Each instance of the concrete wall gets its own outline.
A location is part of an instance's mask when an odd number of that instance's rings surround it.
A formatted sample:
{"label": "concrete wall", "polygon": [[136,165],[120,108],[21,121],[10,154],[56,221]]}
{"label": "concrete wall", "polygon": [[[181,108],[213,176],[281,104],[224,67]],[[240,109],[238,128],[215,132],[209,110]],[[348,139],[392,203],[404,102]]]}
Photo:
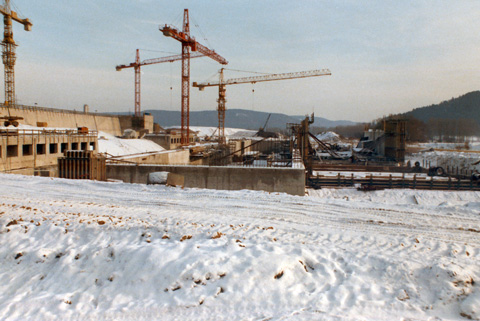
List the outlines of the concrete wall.
{"label": "concrete wall", "polygon": [[148,179],[148,174],[154,172],[170,172],[184,177],[184,187],[226,190],[239,190],[243,189],[256,190],[261,190],[269,192],[282,192],[294,195],[305,195],[305,172],[304,168],[257,168],[235,167],[209,166],[172,166],[150,165],[113,165],[107,164],[107,179],[117,179],[129,183],[139,183],[146,184]]}
{"label": "concrete wall", "polygon": [[120,124],[120,128],[122,133],[127,129],[133,129],[137,131],[143,130],[147,130],[147,132],[152,133],[154,129],[154,117],[151,115],[147,115],[145,114],[140,117],[136,117],[132,115],[122,115],[116,116],[119,120]]}
{"label": "concrete wall", "polygon": [[[42,127],[65,128],[70,128],[87,127],[91,130],[102,131],[115,135],[121,135],[122,133],[118,116],[101,115],[93,113],[88,113],[46,108],[40,108],[25,106],[20,106],[16,107],[10,107],[10,115],[15,116],[24,117],[19,122],[26,125],[37,126],[37,123],[47,123]],[[8,115],[7,109],[4,105],[0,105],[0,116]]]}
{"label": "concrete wall", "polygon": [[143,154],[138,156],[120,157],[113,157],[114,160],[130,162],[141,164],[190,164],[190,154],[189,150],[174,150],[168,151],[155,153]]}

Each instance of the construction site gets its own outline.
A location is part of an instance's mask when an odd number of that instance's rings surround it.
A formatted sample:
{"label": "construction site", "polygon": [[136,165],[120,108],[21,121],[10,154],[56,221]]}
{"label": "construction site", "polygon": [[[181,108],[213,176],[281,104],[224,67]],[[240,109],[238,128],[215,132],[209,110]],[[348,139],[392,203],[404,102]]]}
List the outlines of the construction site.
{"label": "construction site", "polygon": [[[332,75],[329,69],[272,74],[225,79],[224,71],[228,61],[214,50],[198,42],[190,33],[189,10],[183,11],[183,29],[164,24],[158,28],[162,35],[181,43],[181,54],[153,59],[141,60],[139,48],[134,62],[115,66],[117,71],[130,68],[134,69],[134,115],[116,115],[91,112],[86,104],[78,111],[16,104],[15,82],[16,44],[13,38],[12,26],[14,22],[23,25],[25,31],[31,31],[33,24],[28,18],[23,18],[10,8],[9,0],[0,9],[4,17],[3,61],[5,72],[5,101],[0,107],[2,125],[0,129],[0,172],[76,179],[119,180],[130,183],[157,184],[197,188],[233,190],[247,189],[305,195],[305,187],[313,188],[354,186],[364,190],[394,188],[480,190],[472,172],[452,173],[442,168],[417,163],[413,165],[406,161],[406,128],[404,119],[387,119],[382,130],[366,129],[364,135],[356,145],[345,148],[324,141],[309,131],[315,115],[306,116],[302,122],[286,124],[285,134],[268,132],[267,119],[264,126],[257,131],[240,137],[229,137],[225,134],[226,88],[232,85],[307,78]],[[141,67],[175,61],[181,61],[180,128],[161,128],[149,113],[141,113]],[[190,128],[190,90],[194,88],[203,91],[208,87],[218,87],[218,126],[213,135],[202,137]],[[150,150],[137,153],[114,155],[100,150],[99,146],[105,138],[102,132],[132,142],[147,140],[161,146],[160,150]],[[221,65],[217,80],[208,82],[190,82],[190,59],[202,57],[209,58]]]}

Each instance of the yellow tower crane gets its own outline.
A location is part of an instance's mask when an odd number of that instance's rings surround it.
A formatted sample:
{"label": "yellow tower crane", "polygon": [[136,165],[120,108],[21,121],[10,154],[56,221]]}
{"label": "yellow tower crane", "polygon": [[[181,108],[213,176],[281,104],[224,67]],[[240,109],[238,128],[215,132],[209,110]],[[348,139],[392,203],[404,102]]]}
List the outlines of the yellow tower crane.
{"label": "yellow tower crane", "polygon": [[206,87],[219,86],[218,109],[218,128],[219,144],[225,144],[225,116],[226,106],[225,108],[226,100],[226,85],[263,82],[268,81],[284,80],[291,79],[311,77],[331,75],[331,71],[327,69],[297,72],[274,74],[241,78],[235,78],[224,80],[224,73],[223,75],[224,68],[222,68],[219,73],[219,81],[200,83],[193,82],[192,87],[198,87],[201,91]]}
{"label": "yellow tower crane", "polygon": [[14,67],[16,59],[15,49],[17,45],[13,38],[13,34],[12,21],[16,21],[24,26],[25,31],[31,31],[32,23],[26,18],[24,19],[20,18],[16,12],[11,10],[10,4],[10,0],[5,0],[4,6],[0,6],[0,12],[4,17],[4,38],[2,42],[2,56],[5,72],[5,105],[8,111],[8,116],[0,117],[0,119],[4,119],[5,126],[13,125],[18,126],[17,120],[23,119],[23,118],[10,115],[10,111],[9,107],[15,106],[15,80]]}

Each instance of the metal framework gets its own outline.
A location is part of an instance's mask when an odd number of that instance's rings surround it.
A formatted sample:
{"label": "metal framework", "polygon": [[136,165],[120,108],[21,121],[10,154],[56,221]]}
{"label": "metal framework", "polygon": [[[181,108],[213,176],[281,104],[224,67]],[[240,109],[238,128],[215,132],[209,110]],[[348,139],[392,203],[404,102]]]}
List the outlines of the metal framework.
{"label": "metal framework", "polygon": [[193,82],[193,87],[198,87],[200,91],[207,87],[219,86],[218,109],[218,122],[219,144],[225,144],[225,128],[226,94],[226,85],[227,85],[262,82],[269,81],[282,80],[311,77],[331,75],[331,71],[327,69],[297,72],[274,74],[240,78],[232,78],[224,81],[224,68],[222,68],[219,73],[219,81],[200,83]]}
{"label": "metal framework", "polygon": [[[0,7],[0,12],[4,17],[4,38],[2,42],[2,58],[4,66],[5,78],[5,106],[14,106],[16,102],[15,97],[15,78],[14,67],[16,60],[15,48],[17,46],[13,38],[12,20],[17,22],[23,25],[26,31],[31,31],[32,23],[27,19],[23,19],[19,18],[16,12],[11,10],[10,5],[10,0],[5,0],[5,5]],[[7,122],[11,119],[10,111],[8,108],[8,113]],[[16,120],[12,118],[12,120]]]}
{"label": "metal framework", "polygon": [[190,36],[189,16],[188,9],[184,9],[183,26],[183,31],[181,31],[172,26],[166,25],[159,28],[163,35],[174,39],[182,43],[182,81],[181,108],[181,145],[188,145],[190,132],[189,129],[189,99],[190,77],[190,65],[191,51],[195,52],[199,52],[224,65],[228,64],[227,60],[212,50],[204,46],[196,41],[195,38]]}
{"label": "metal framework", "polygon": [[[127,65],[117,65],[115,70],[120,71],[126,68],[134,68],[135,76],[135,117],[141,117],[141,66],[149,65],[168,62],[172,62],[177,61],[182,59],[182,55],[176,55],[158,58],[149,59],[141,61],[140,60],[139,48],[136,51],[136,57],[135,61]],[[204,57],[204,54],[195,52],[191,54],[190,58]]]}

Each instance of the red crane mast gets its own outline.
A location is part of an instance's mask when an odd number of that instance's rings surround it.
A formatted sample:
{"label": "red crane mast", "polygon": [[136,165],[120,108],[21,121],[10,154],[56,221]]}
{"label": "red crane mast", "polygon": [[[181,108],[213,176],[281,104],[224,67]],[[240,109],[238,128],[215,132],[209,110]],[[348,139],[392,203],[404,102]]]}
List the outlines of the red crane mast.
{"label": "red crane mast", "polygon": [[228,61],[213,50],[206,47],[195,40],[195,38],[190,36],[189,18],[188,9],[184,9],[183,31],[181,31],[172,26],[165,25],[159,28],[163,35],[174,39],[182,43],[182,83],[181,106],[181,145],[188,145],[190,132],[189,129],[189,100],[190,78],[190,60],[191,56],[190,49],[194,52],[199,52],[224,65],[228,64]]}

